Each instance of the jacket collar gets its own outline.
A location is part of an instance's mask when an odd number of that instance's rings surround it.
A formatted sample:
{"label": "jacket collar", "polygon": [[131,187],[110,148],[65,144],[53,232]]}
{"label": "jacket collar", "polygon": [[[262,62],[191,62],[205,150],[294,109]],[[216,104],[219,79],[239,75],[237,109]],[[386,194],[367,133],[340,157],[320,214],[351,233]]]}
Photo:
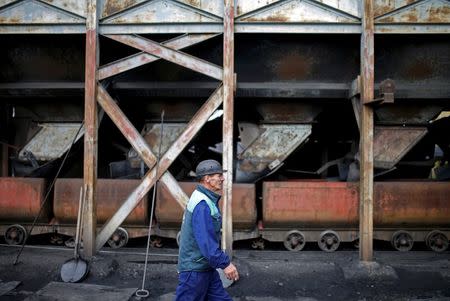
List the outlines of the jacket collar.
{"label": "jacket collar", "polygon": [[197,190],[203,193],[209,198],[216,204],[217,204],[221,197],[220,195],[204,187],[203,185],[199,184],[198,186],[197,184],[196,190]]}

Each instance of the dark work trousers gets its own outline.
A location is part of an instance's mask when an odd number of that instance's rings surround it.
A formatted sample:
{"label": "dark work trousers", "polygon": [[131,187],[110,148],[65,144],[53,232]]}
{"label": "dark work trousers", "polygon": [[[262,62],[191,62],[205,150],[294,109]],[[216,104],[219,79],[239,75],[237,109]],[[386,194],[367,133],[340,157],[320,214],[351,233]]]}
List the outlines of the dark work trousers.
{"label": "dark work trousers", "polygon": [[181,272],[179,275],[179,283],[176,292],[176,301],[232,301],[232,299],[223,287],[218,272],[215,270],[204,272],[193,272],[195,271]]}

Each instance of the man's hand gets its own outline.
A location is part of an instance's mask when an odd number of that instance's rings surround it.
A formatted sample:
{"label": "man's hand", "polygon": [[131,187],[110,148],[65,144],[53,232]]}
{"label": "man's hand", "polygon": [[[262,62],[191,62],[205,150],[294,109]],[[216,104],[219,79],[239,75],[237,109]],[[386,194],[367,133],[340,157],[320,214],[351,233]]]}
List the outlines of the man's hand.
{"label": "man's hand", "polygon": [[235,266],[231,263],[223,270],[225,275],[229,280],[236,281],[239,279],[239,275],[237,270]]}

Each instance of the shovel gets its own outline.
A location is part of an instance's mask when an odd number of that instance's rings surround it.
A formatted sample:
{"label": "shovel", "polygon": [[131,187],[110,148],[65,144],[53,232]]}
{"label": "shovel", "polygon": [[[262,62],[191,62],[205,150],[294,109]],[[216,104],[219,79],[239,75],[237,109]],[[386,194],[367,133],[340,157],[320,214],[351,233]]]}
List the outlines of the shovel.
{"label": "shovel", "polygon": [[81,188],[80,191],[79,207],[78,212],[76,232],[74,251],[74,258],[69,260],[64,263],[61,269],[61,277],[64,282],[76,283],[82,281],[87,275],[89,271],[88,262],[82,258],[79,254],[79,249],[81,237],[81,232],[83,216],[84,203],[86,188],[83,195],[83,188]]}

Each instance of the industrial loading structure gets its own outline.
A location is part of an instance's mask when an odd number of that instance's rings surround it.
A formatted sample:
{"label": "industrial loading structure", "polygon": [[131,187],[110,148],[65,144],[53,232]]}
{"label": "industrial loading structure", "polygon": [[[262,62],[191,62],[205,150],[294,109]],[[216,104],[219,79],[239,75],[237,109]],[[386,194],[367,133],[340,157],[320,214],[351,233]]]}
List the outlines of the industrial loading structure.
{"label": "industrial loading structure", "polygon": [[[53,233],[54,240],[64,239],[67,245],[73,245],[80,193],[85,202],[83,240],[85,253],[90,257],[106,244],[114,248],[125,246],[129,238],[147,236],[147,223],[153,223],[154,244],[159,246],[161,237],[176,238],[180,227],[183,209],[195,185],[195,165],[202,160],[212,158],[221,161],[226,171],[222,201],[223,213],[223,248],[231,253],[233,241],[251,238],[254,248],[264,248],[265,241],[283,242],[287,250],[300,251],[308,243],[316,243],[321,250],[329,252],[337,250],[341,242],[353,242],[360,247],[360,260],[372,261],[374,239],[389,241],[395,250],[410,251],[416,242],[424,242],[432,251],[441,252],[447,250],[450,235],[450,0],[212,0],[0,0],[0,112],[1,169],[0,188],[0,233],[8,244],[22,244],[30,234]],[[159,178],[156,208],[151,208],[148,195]],[[160,143],[162,151],[158,171],[155,167]]]}

